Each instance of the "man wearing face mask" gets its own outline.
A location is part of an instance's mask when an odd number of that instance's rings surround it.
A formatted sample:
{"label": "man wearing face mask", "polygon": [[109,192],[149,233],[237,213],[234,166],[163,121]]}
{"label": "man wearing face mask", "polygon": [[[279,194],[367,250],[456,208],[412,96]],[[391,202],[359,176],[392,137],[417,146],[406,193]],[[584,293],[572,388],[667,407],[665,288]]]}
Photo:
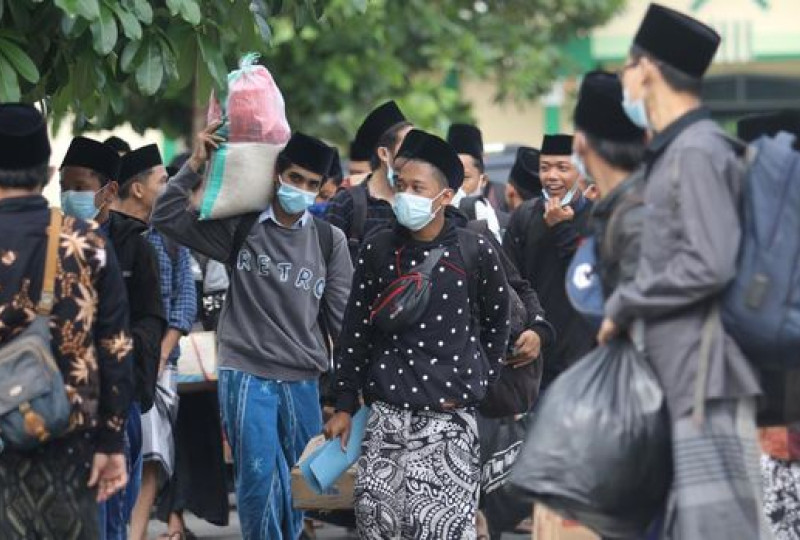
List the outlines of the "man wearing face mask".
{"label": "man wearing face mask", "polygon": [[316,217],[324,218],[331,201],[338,192],[343,189],[342,185],[344,180],[342,167],[339,152],[335,147],[331,147],[334,152],[334,158],[331,163],[331,167],[326,178],[325,182],[318,192],[315,202],[308,210]]}
{"label": "man wearing face mask", "polygon": [[157,258],[159,280],[151,285],[161,295],[168,327],[158,342],[159,356],[155,367],[158,384],[156,405],[142,415],[142,458],[141,489],[133,510],[131,526],[131,537],[137,540],[142,537],[147,526],[150,508],[155,498],[160,478],[168,477],[172,471],[173,453],[172,427],[166,411],[175,411],[177,407],[177,387],[174,375],[179,350],[177,346],[179,339],[190,331],[196,317],[196,291],[190,265],[190,254],[188,250],[169,241],[147,225],[155,200],[166,184],[167,175],[158,147],[151,144],[128,153],[121,160],[119,196],[117,207],[128,219],[144,229],[140,232],[154,249]]}
{"label": "man wearing face mask", "polygon": [[152,408],[160,354],[159,344],[166,326],[163,304],[158,286],[159,282],[158,264],[155,253],[143,235],[147,229],[146,225],[121,213],[110,211],[119,191],[118,183],[120,160],[114,150],[99,142],[83,137],[73,139],[61,167],[62,208],[67,215],[84,219],[95,219],[113,247],[118,260],[127,291],[133,350],[134,393],[126,424],[125,451],[129,482],[125,489],[100,506],[101,537],[110,539],[127,538],[127,526],[134,503],[138,495],[141,473],[141,414]]}
{"label": "man wearing face mask", "polygon": [[577,180],[586,173],[579,170],[580,162],[572,157],[573,136],[560,134],[544,136],[540,158],[540,176],[543,186],[542,197],[526,201],[512,216],[503,246],[522,274],[536,291],[547,314],[557,333],[557,339],[545,364],[542,382],[543,388],[574,362],[590,350],[594,344],[593,332],[587,321],[575,311],[567,297],[564,285],[565,276],[580,239],[589,233],[588,224],[592,203],[583,196]]}
{"label": "man wearing face mask", "polygon": [[[702,79],[721,41],[715,30],[685,15],[656,4],[651,4],[638,30],[627,61],[620,74],[624,92],[623,108],[634,123],[655,132],[645,155],[646,174],[645,215],[640,262],[635,279],[618,287],[607,303],[599,340],[605,342],[629,327],[634,319],[644,319],[646,352],[664,388],[672,424],[673,456],[676,481],[668,504],[665,536],[691,539],[770,538],[763,514],[755,424],[755,398],[760,388],[752,367],[722,326],[718,307],[719,297],[735,274],[741,232],[738,207],[744,172],[733,147],[699,100]],[[709,516],[724,516],[725,520],[708,520]],[[690,483],[678,480],[695,477]]]}
{"label": "man wearing face mask", "polygon": [[234,455],[238,509],[244,538],[269,540],[296,539],[302,530],[302,513],[291,509],[290,471],[311,438],[320,433],[322,426],[318,380],[330,365],[325,343],[338,336],[352,280],[352,266],[344,233],[326,222],[316,219],[308,211],[329,172],[334,150],[317,139],[295,132],[278,158],[273,176],[275,192],[271,205],[259,214],[202,222],[190,203],[193,190],[200,186],[203,177],[197,174],[221,139],[214,134],[219,125],[215,123],[199,134],[191,159],[171,181],[156,203],[151,222],[164,234],[216,260],[231,262],[230,286],[218,323],[220,369],[218,387],[223,428]]}
{"label": "man wearing face mask", "polygon": [[[444,213],[463,179],[463,166],[454,150],[444,140],[416,129],[408,134],[395,159],[398,175],[394,207],[398,223],[394,229],[379,233],[368,240],[360,254],[337,353],[336,413],[326,425],[326,437],[342,436],[344,445],[350,437],[351,416],[359,407],[360,394],[371,407],[355,487],[355,512],[360,539],[403,538],[437,538],[447,540],[474,538],[479,486],[479,454],[475,408],[501,370],[508,339],[508,285],[496,252],[483,237],[458,228]],[[391,330],[376,320],[375,313],[383,302],[376,301],[389,285],[421,265],[430,268],[430,296],[417,318]],[[472,242],[478,256],[477,275],[466,273],[461,242]]]}
{"label": "man wearing face mask", "polygon": [[496,212],[484,195],[485,189],[488,183],[488,177],[485,173],[483,154],[484,150],[481,130],[475,126],[466,124],[452,124],[448,130],[447,141],[457,152],[464,168],[465,172],[464,182],[457,192],[451,204],[464,212],[470,221],[478,220],[485,221],[492,234],[497,238],[498,242],[502,242],[502,234],[507,226],[509,217],[505,212]]}
{"label": "man wearing face mask", "polygon": [[376,231],[392,225],[395,219],[392,209],[394,197],[394,172],[392,168],[392,162],[404,138],[412,127],[394,101],[388,101],[371,112],[360,127],[354,143],[358,149],[368,148],[371,173],[363,182],[339,194],[332,199],[325,215],[326,220],[343,231],[347,237],[352,261],[355,262],[364,240]]}
{"label": "man wearing face mask", "polygon": [[592,216],[592,223],[597,249],[599,274],[605,298],[609,297],[619,283],[632,280],[638,268],[641,231],[643,224],[643,208],[644,170],[639,168],[645,152],[645,131],[634,124],[627,118],[621,106],[622,88],[616,75],[596,70],[584,75],[575,111],[575,133],[574,145],[576,160],[586,164],[587,171],[596,182],[600,198],[595,204]]}

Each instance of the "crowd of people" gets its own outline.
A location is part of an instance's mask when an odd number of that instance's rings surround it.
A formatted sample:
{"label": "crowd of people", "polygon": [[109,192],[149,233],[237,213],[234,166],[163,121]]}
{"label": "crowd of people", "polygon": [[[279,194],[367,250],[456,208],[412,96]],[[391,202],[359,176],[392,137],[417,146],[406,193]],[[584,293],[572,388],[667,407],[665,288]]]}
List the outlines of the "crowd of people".
{"label": "crowd of people", "polygon": [[[168,540],[187,538],[184,510],[222,526],[228,519],[228,485],[223,448],[229,448],[242,537],[267,540],[313,537],[314,522],[292,505],[291,472],[310,440],[321,433],[347,446],[357,411],[370,407],[356,470],[353,512],[338,516],[364,539],[486,539],[498,526],[485,502],[495,488],[486,454],[498,424],[536,414],[536,398],[591,349],[621,337],[642,320],[645,353],[665,393],[671,428],[673,483],[651,537],[691,540],[800,539],[800,435],[790,428],[765,431],[763,457],[756,425],[756,399],[762,392],[757,371],[719,321],[718,298],[737,270],[743,169],[737,149],[700,101],[701,83],[721,41],[716,31],[685,15],[653,3],[647,11],[620,72],[593,71],[583,76],[575,108],[573,134],[545,134],[539,149],[520,147],[502,197],[491,196],[480,129],[454,123],[444,139],[422,130],[391,100],[371,111],[353,137],[345,176],[337,149],[296,130],[276,159],[272,202],[262,212],[220,219],[201,219],[196,206],[207,164],[224,140],[216,121],[197,135],[192,151],[166,167],[156,144],[132,150],[122,139],[74,138],[60,166],[61,212],[49,210],[41,190],[50,182],[47,122],[32,105],[0,104],[0,539],[146,539],[153,508],[168,525]],[[219,364],[216,388],[179,395],[176,374],[180,338],[198,327],[217,331]],[[593,238],[605,305],[601,323],[576,310],[565,288],[570,261],[585,238]],[[799,115],[788,113],[746,119],[739,134],[749,139],[786,130],[800,137]],[[30,329],[44,316],[49,330],[33,339]],[[513,523],[531,514],[527,500]],[[62,411],[69,426],[50,420]],[[56,410],[64,394],[69,409]]]}

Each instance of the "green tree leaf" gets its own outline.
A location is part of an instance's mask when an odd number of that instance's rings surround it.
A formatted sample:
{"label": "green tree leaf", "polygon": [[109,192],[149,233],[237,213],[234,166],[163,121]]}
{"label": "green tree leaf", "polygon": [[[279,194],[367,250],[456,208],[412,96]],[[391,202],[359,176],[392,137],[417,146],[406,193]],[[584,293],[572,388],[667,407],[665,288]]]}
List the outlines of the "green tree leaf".
{"label": "green tree leaf", "polygon": [[22,78],[33,84],[37,83],[40,77],[39,72],[32,60],[21,48],[11,41],[5,40],[0,40],[0,52],[11,64]]}
{"label": "green tree leaf", "polygon": [[227,83],[227,69],[224,61],[222,52],[219,47],[204,35],[198,35],[197,38],[198,45],[207,70],[216,84],[217,88],[223,88]]}
{"label": "green tree leaf", "polygon": [[128,11],[121,5],[112,0],[110,5],[122,25],[124,35],[131,40],[136,41],[141,39],[142,35],[142,28],[140,23],[135,14]]}
{"label": "green tree leaf", "polygon": [[106,5],[102,5],[100,9],[100,15],[98,19],[91,24],[90,28],[93,35],[93,46],[95,51],[101,55],[107,55],[112,51],[118,39],[118,29],[112,12]]}
{"label": "green tree leaf", "polygon": [[180,10],[182,18],[188,22],[193,26],[199,25],[202,19],[200,7],[195,0],[181,0],[181,10]]}
{"label": "green tree leaf", "polygon": [[131,0],[132,2],[133,11],[139,20],[146,25],[152,24],[153,20],[153,12],[152,8],[147,0]]}
{"label": "green tree leaf", "polygon": [[16,102],[20,101],[20,90],[16,73],[14,69],[8,61],[4,57],[0,57],[0,101],[5,102]]}
{"label": "green tree leaf", "polygon": [[164,74],[164,70],[160,51],[156,42],[151,39],[144,46],[142,58],[136,70],[136,81],[141,92],[146,96],[151,96],[155,94],[161,85]]}
{"label": "green tree leaf", "polygon": [[71,16],[80,16],[90,20],[94,20],[100,17],[100,6],[98,0],[55,0],[55,5]]}
{"label": "green tree leaf", "polygon": [[141,41],[130,41],[125,45],[120,58],[120,66],[123,72],[129,74],[134,72],[136,68],[135,58],[141,47]]}
{"label": "green tree leaf", "polygon": [[182,4],[182,0],[166,0],[166,5],[169,10],[170,14],[174,17],[180,14]]}

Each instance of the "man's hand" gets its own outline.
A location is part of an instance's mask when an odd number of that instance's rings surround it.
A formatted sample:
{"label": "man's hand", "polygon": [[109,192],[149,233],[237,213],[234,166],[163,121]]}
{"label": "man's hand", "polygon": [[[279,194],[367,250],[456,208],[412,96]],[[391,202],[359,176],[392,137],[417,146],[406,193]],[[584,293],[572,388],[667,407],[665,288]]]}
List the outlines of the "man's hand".
{"label": "man's hand", "polygon": [[226,141],[223,137],[216,135],[216,131],[222,126],[222,121],[215,121],[209,125],[196,136],[192,155],[188,161],[190,167],[196,173],[200,171],[203,166],[208,160],[213,150],[218,149],[220,143]]}
{"label": "man's hand", "polygon": [[341,442],[342,450],[345,452],[349,441],[352,421],[350,413],[340,411],[335,413],[332,417],[326,424],[324,428],[324,436],[329,440],[341,436]]}
{"label": "man's hand", "polygon": [[546,224],[550,227],[565,221],[571,221],[574,217],[574,210],[569,205],[561,207],[561,203],[560,198],[554,197],[545,202],[545,212],[544,216]]}
{"label": "man's hand", "polygon": [[604,345],[617,336],[619,332],[619,329],[615,322],[609,318],[605,318],[602,323],[601,327],[597,336],[597,339],[600,345]]}
{"label": "man's hand", "polygon": [[117,492],[125,487],[128,481],[125,458],[123,454],[110,454],[96,453],[94,456],[88,487],[92,488],[97,487],[97,502],[101,503],[107,500]]}
{"label": "man's hand", "polygon": [[507,359],[507,365],[515,369],[523,367],[530,364],[540,356],[541,350],[541,338],[532,330],[526,330],[519,335],[514,348],[515,353],[513,357]]}

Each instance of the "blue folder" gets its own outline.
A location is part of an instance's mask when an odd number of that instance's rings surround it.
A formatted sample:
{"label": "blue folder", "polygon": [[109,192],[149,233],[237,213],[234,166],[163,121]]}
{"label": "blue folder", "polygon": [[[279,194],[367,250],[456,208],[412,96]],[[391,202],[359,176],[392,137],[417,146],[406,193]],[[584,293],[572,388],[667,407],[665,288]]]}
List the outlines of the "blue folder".
{"label": "blue folder", "polygon": [[326,442],[310,454],[299,466],[301,472],[309,486],[320,495],[327,494],[335,494],[334,485],[338,480],[357,460],[361,452],[361,444],[364,437],[369,411],[369,407],[364,406],[352,417],[351,430],[346,452],[342,450],[341,441],[339,437]]}

